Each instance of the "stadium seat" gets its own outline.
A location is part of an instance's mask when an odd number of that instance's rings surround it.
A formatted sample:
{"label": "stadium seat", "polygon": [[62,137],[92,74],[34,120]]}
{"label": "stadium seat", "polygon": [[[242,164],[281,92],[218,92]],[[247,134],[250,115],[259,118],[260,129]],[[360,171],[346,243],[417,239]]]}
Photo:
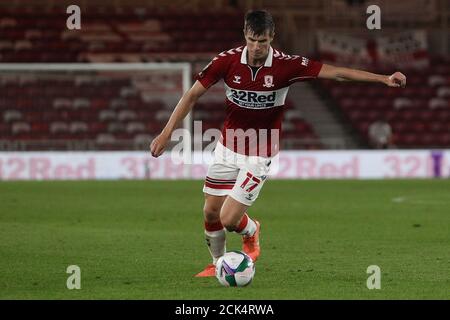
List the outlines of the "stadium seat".
{"label": "stadium seat", "polygon": [[437,96],[440,98],[447,99],[445,98],[450,98],[450,86],[441,86],[443,87],[439,87],[437,91]]}
{"label": "stadium seat", "polygon": [[442,108],[446,108],[449,107],[449,103],[445,99],[438,97],[437,97],[429,100],[429,104],[428,105],[430,109]]}
{"label": "stadium seat", "polygon": [[67,133],[69,130],[69,126],[67,123],[59,121],[55,121],[57,122],[52,122],[50,125],[50,132],[53,134],[63,133]]}
{"label": "stadium seat", "polygon": [[108,129],[106,130],[110,133],[118,133],[125,132],[126,127],[124,123],[118,122],[112,122],[108,124]]}
{"label": "stadium seat", "polygon": [[111,144],[115,142],[116,140],[114,136],[115,135],[105,133],[101,133],[96,136],[96,142],[100,144]]}
{"label": "stadium seat", "polygon": [[99,118],[97,118],[101,121],[117,120],[117,116],[116,111],[109,109],[105,109],[107,110],[101,110],[99,113]]}
{"label": "stadium seat", "polygon": [[158,121],[163,122],[168,120],[172,112],[168,110],[160,110],[156,112],[156,117],[155,117]]}
{"label": "stadium seat", "polygon": [[285,112],[285,119],[289,121],[296,119],[303,119],[303,115],[301,111],[297,109],[293,109],[295,110],[289,110]]}
{"label": "stadium seat", "polygon": [[412,103],[411,99],[404,97],[400,97],[395,99],[394,100],[393,104],[395,109],[399,109],[412,107],[413,105],[413,101]]}
{"label": "stadium seat", "polygon": [[149,145],[152,140],[153,137],[151,135],[147,134],[138,134],[134,136],[134,142],[138,144],[145,144]]}
{"label": "stadium seat", "polygon": [[75,122],[70,123],[70,126],[69,131],[72,133],[84,133],[88,132],[88,125],[84,122],[77,121]]}
{"label": "stadium seat", "polygon": [[123,110],[119,111],[118,115],[117,116],[117,120],[122,121],[134,120],[137,119],[137,115],[135,111],[126,109],[127,110]]}
{"label": "stadium seat", "polygon": [[113,109],[125,108],[127,107],[127,103],[125,99],[121,98],[115,98],[111,100],[110,105],[109,107]]}
{"label": "stadium seat", "polygon": [[140,122],[131,122],[126,125],[126,132],[131,134],[140,133],[144,133],[146,130],[146,128],[144,124]]}
{"label": "stadium seat", "polygon": [[72,108],[72,100],[67,98],[57,98],[53,100],[53,107],[56,109],[66,108],[68,109]]}
{"label": "stadium seat", "polygon": [[433,87],[437,86],[446,85],[447,83],[447,78],[441,75],[433,75],[428,78],[428,85],[432,86]]}
{"label": "stadium seat", "polygon": [[6,123],[14,121],[19,120],[22,118],[22,114],[20,111],[16,110],[5,110],[3,114],[3,121]]}
{"label": "stadium seat", "polygon": [[439,134],[437,137],[437,141],[439,146],[444,147],[448,147],[450,144],[450,134],[448,131],[447,133]]}
{"label": "stadium seat", "polygon": [[16,122],[12,123],[11,131],[13,135],[17,135],[23,133],[29,133],[31,130],[30,124],[25,122]]}
{"label": "stadium seat", "polygon": [[75,98],[75,99],[73,103],[73,108],[76,109],[85,108],[89,108],[90,106],[90,101],[88,99],[79,97],[80,98]]}

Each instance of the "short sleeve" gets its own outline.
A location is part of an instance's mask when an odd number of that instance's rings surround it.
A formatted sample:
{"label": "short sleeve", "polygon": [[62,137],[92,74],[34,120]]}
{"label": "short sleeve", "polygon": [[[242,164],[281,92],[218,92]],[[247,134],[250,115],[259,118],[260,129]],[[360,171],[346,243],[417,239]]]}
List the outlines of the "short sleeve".
{"label": "short sleeve", "polygon": [[196,75],[196,80],[198,80],[206,89],[213,85],[224,77],[226,70],[226,58],[218,56],[214,58],[210,63],[206,65],[204,69]]}
{"label": "short sleeve", "polygon": [[305,57],[300,57],[291,61],[291,70],[290,77],[288,81],[291,83],[295,82],[308,80],[317,78],[323,64],[321,62],[309,59]]}

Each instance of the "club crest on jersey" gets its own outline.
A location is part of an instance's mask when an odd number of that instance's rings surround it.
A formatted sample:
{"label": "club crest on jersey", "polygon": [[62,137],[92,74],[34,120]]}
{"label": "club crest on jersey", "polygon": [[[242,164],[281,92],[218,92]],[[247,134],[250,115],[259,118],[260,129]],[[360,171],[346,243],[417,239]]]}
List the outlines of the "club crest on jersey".
{"label": "club crest on jersey", "polygon": [[309,59],[304,57],[302,57],[302,62],[300,63],[304,66],[308,66],[309,62]]}
{"label": "club crest on jersey", "polygon": [[234,78],[233,83],[235,83],[240,84],[241,82],[241,76],[234,76],[235,80]]}
{"label": "club crest on jersey", "polygon": [[273,81],[273,76],[271,75],[267,75],[265,76],[264,77],[264,82],[263,87],[270,88],[274,86]]}

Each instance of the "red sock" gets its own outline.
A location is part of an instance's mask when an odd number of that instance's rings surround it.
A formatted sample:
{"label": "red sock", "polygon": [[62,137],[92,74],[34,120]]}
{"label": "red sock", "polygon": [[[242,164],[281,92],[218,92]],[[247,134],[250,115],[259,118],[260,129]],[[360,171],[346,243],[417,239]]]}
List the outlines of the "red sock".
{"label": "red sock", "polygon": [[219,231],[223,229],[223,225],[221,224],[220,219],[218,222],[214,223],[209,223],[205,221],[204,224],[205,230],[210,232]]}
{"label": "red sock", "polygon": [[244,236],[253,236],[256,231],[257,227],[255,222],[245,213],[235,231],[235,232],[240,234]]}
{"label": "red sock", "polygon": [[244,230],[248,223],[249,218],[247,214],[245,212],[244,214],[237,228],[236,227],[236,232],[239,233],[240,233]]}

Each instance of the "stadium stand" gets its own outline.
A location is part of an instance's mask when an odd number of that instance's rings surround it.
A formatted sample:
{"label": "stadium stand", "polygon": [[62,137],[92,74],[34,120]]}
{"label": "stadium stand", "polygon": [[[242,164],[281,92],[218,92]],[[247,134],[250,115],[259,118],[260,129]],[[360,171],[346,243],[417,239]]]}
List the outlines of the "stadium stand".
{"label": "stadium stand", "polygon": [[[0,42],[0,62],[43,62],[111,62],[158,61],[160,56],[170,60],[188,60],[194,55],[196,61],[201,57],[205,57],[197,67],[203,67],[206,61],[219,52],[242,43],[242,12],[236,11],[229,12],[215,11],[208,14],[173,11],[159,12],[144,8],[100,7],[88,7],[83,14],[83,29],[78,32],[65,29],[66,18],[65,7],[48,7],[42,12],[29,7],[1,8],[0,28],[3,36]],[[147,147],[149,139],[160,132],[174,105],[169,105],[163,101],[144,101],[131,80],[107,80],[97,83],[91,77],[80,76],[64,80],[58,79],[48,80],[38,79],[31,76],[2,77],[0,89],[4,93],[0,101],[3,122],[0,127],[1,140],[15,141],[11,148],[17,148],[18,144],[25,150],[56,149],[74,149],[74,143],[63,144],[63,140],[77,142],[80,148],[95,149],[126,149]],[[296,141],[295,145],[308,149],[316,149],[321,147],[312,127],[295,110],[294,104],[289,101],[287,116],[284,125],[286,139],[303,137],[302,141]],[[224,102],[206,102],[198,103],[194,111],[193,120],[204,120],[203,131],[212,128],[220,128],[224,117]]]}
{"label": "stadium stand", "polygon": [[[186,56],[198,56],[198,53],[213,52],[220,52],[241,43],[242,21],[242,13],[237,11],[224,13],[220,11],[205,13],[170,11],[159,12],[145,7],[133,8],[116,6],[102,7],[91,6],[83,9],[83,28],[79,30],[67,30],[66,25],[67,16],[65,7],[49,7],[44,10],[35,10],[31,7],[0,8],[0,29],[2,33],[0,62],[81,62],[101,60],[105,62],[120,62],[124,59],[135,60],[141,58],[157,60],[160,56],[165,60],[170,59],[170,53],[187,53]],[[116,58],[120,54],[128,54],[128,57]]]}
{"label": "stadium stand", "polygon": [[[0,5],[0,63],[51,62],[106,62],[189,61],[193,63],[194,73],[199,71],[214,54],[242,43],[242,18],[246,8],[240,7],[212,5],[208,10],[176,9],[139,6],[87,5],[83,7],[83,29],[78,31],[66,29],[66,7],[56,0],[49,6],[21,6],[18,0],[14,6]],[[148,142],[161,128],[170,115],[173,105],[162,99],[146,100],[131,79],[106,79],[100,84],[89,77],[79,76],[62,80],[18,76],[14,77],[2,77],[0,81],[0,148],[13,150],[70,149],[145,149]],[[334,101],[332,108],[339,110],[345,124],[364,142],[363,146],[368,147],[367,127],[382,114],[393,128],[395,145],[401,148],[450,147],[450,68],[448,59],[432,57],[430,68],[405,70],[408,77],[408,88],[398,90],[379,86],[321,81],[320,92]],[[285,40],[302,28],[306,29],[304,36],[308,43],[314,42],[306,27],[333,26],[337,23],[343,26],[351,25],[343,14],[350,9],[338,1],[331,1],[331,7],[325,7],[324,2],[307,0],[301,5],[295,1],[258,1],[261,5],[273,11],[278,28],[291,31],[278,32],[284,46],[292,51],[298,49]],[[312,124],[302,114],[301,101],[288,100],[283,128],[287,148],[320,149],[324,147]],[[193,120],[204,120],[203,130],[220,127],[224,113],[224,103],[215,99],[200,102],[195,108]],[[425,26],[440,11],[434,5],[445,1],[427,1],[423,8],[428,14],[426,19],[417,19],[420,28]],[[408,14],[417,18],[413,11],[402,16],[400,12],[387,16],[387,25],[396,25],[398,19],[408,22]],[[308,12],[315,13],[306,18]],[[224,94],[217,89],[217,95]]]}
{"label": "stadium stand", "polygon": [[324,92],[332,97],[337,107],[343,114],[348,123],[368,144],[368,128],[370,124],[381,117],[385,119],[391,126],[393,130],[395,146],[402,148],[422,148],[426,147],[439,148],[450,146],[450,70],[449,61],[444,59],[435,59],[431,63],[432,67],[418,71],[412,69],[407,71],[408,77],[408,87],[402,90],[362,84],[340,83],[329,81],[322,81]]}

